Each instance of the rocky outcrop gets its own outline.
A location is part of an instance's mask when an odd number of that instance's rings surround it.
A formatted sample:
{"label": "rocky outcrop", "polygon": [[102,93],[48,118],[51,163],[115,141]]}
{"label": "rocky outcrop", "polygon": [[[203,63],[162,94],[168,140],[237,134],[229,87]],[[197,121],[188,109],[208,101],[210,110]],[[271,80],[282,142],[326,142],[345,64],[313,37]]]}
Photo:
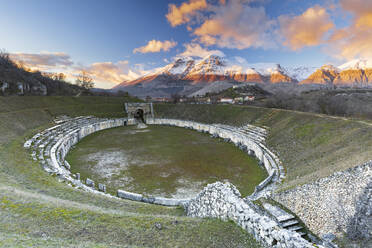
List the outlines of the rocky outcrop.
{"label": "rocky outcrop", "polygon": [[298,82],[287,75],[281,72],[276,72],[271,74],[269,82],[272,83],[291,83]]}
{"label": "rocky outcrop", "polygon": [[335,79],[333,83],[336,85],[348,85],[363,84],[372,83],[372,77],[370,78],[368,78],[365,72],[365,70],[361,69],[349,69],[341,71]]}
{"label": "rocky outcrop", "polygon": [[361,86],[372,85],[372,68],[367,68],[356,66],[349,67],[341,66],[342,70],[331,65],[326,65],[321,67],[321,68],[317,70],[306,79],[300,82],[300,84],[320,84],[340,86]]}
{"label": "rocky outcrop", "polygon": [[321,67],[321,68],[317,70],[306,79],[300,82],[300,84],[326,84],[324,85],[332,84],[334,80],[338,75],[338,71],[335,67],[328,65],[324,66]]}

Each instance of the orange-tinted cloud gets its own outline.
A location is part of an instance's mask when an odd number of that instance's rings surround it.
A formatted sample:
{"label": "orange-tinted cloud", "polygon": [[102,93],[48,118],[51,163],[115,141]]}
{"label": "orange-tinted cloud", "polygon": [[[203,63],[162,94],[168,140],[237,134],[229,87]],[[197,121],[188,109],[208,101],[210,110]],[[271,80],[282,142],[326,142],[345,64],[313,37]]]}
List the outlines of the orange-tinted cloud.
{"label": "orange-tinted cloud", "polygon": [[215,55],[223,57],[226,55],[221,51],[219,50],[209,50],[202,47],[199,44],[195,43],[191,43],[189,44],[185,44],[185,51],[177,56],[190,57],[198,57],[203,58],[211,55]]}
{"label": "orange-tinted cloud", "polygon": [[189,22],[191,19],[191,17],[195,16],[198,10],[206,9],[208,5],[207,4],[206,0],[190,0],[187,2],[182,3],[178,8],[175,4],[170,4],[168,13],[166,16],[167,19],[171,25],[173,27]]}
{"label": "orange-tinted cloud", "polygon": [[121,82],[129,79],[128,75],[124,72],[128,72],[129,68],[129,62],[127,61],[120,61],[116,63],[110,62],[100,62],[94,63],[87,67],[81,69],[85,71],[97,80],[102,81],[108,81],[114,83],[119,83]]}
{"label": "orange-tinted cloud", "polygon": [[111,88],[117,84],[126,81],[130,81],[135,79],[148,73],[148,71],[146,71],[142,68],[138,67],[134,68],[130,66],[129,61],[118,61],[117,63],[109,62],[100,62],[94,63],[88,66],[83,66],[75,67],[72,75],[76,75],[83,71],[87,73],[92,77],[94,82],[100,87],[105,88]]}
{"label": "orange-tinted cloud", "polygon": [[340,5],[343,10],[348,12],[352,14],[352,23],[350,26],[337,30],[332,36],[329,41],[332,46],[332,53],[337,55],[338,57],[346,59],[361,58],[372,58],[372,1],[358,0],[340,0]]}
{"label": "orange-tinted cloud", "polygon": [[215,12],[199,27],[194,30],[193,34],[197,36],[199,41],[207,45],[216,45],[220,47],[243,49],[251,47],[260,47],[267,48],[275,46],[271,35],[274,22],[267,17],[264,7],[253,7],[249,5],[251,1],[241,0],[232,0],[210,9]]}
{"label": "orange-tinted cloud", "polygon": [[285,38],[284,45],[289,47],[293,50],[297,50],[302,48],[306,46],[315,46],[321,44],[325,42],[325,36],[334,26],[326,9],[318,5],[315,6],[310,8],[305,11],[305,12],[298,16],[293,17],[284,15],[279,17],[280,29],[281,35]]}
{"label": "orange-tinted cloud", "polygon": [[50,69],[60,67],[60,68],[70,66],[73,64],[69,55],[65,53],[61,52],[42,52],[38,54],[24,53],[11,53],[9,57],[17,63],[21,63],[32,70],[39,70],[41,71]]}
{"label": "orange-tinted cloud", "polygon": [[153,53],[163,51],[167,51],[176,46],[177,42],[165,40],[167,41],[165,41],[152,40],[148,42],[147,45],[137,48],[136,48],[132,51],[135,53],[139,52],[142,53]]}

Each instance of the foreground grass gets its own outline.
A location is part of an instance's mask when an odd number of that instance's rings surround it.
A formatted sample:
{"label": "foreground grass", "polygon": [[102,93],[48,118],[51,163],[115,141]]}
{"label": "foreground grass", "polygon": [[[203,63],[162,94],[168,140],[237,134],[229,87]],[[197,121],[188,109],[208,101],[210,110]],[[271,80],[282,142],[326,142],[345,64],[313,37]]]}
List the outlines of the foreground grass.
{"label": "foreground grass", "polygon": [[84,180],[87,176],[97,182],[105,183],[111,193],[115,194],[118,188],[134,192],[171,197],[186,198],[199,192],[209,183],[219,181],[228,180],[236,186],[244,196],[253,193],[254,189],[266,176],[265,170],[258,166],[257,160],[238,149],[230,143],[226,143],[219,139],[213,139],[209,135],[182,128],[157,126],[150,126],[144,130],[138,130],[134,127],[123,127],[106,130],[93,134],[85,138],[73,149],[69,152],[67,159],[71,165],[74,173],[79,172]]}
{"label": "foreground grass", "polygon": [[[212,219],[198,219],[186,217],[182,209],[165,207],[145,204],[113,198],[109,198],[87,193],[73,188],[44,172],[38,163],[32,161],[28,153],[23,147],[23,142],[34,133],[52,124],[51,120],[57,115],[66,114],[73,116],[80,115],[96,115],[104,117],[123,116],[121,110],[123,99],[114,99],[112,103],[106,103],[112,99],[98,98],[69,98],[65,101],[77,102],[65,107],[63,99],[51,97],[29,98],[23,98],[1,98],[1,122],[0,129],[3,137],[0,143],[0,247],[187,247],[260,247],[253,238],[232,222],[224,222]],[[161,230],[156,229],[154,224],[159,222],[162,226]],[[21,102],[16,109],[12,104],[16,105],[17,99]],[[93,106],[83,106],[90,102]],[[10,99],[8,107],[6,101]]]}

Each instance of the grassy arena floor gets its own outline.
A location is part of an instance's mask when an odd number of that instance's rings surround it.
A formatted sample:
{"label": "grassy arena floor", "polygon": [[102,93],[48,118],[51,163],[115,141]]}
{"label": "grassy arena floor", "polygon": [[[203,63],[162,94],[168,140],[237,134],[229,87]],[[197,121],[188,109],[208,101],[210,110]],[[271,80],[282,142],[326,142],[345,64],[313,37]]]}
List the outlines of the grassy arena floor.
{"label": "grassy arena floor", "polygon": [[84,180],[87,176],[97,182],[106,183],[109,192],[115,194],[118,189],[124,189],[133,192],[168,197],[185,198],[194,196],[204,188],[206,184],[218,181],[228,180],[238,187],[240,191],[244,196],[253,192],[255,187],[265,178],[266,174],[265,170],[258,166],[257,160],[238,149],[232,143],[226,143],[219,139],[211,138],[209,135],[182,128],[161,126],[149,126],[148,128],[138,130],[135,126],[110,129],[95,133],[85,138],[73,149],[69,152],[67,159],[72,167],[72,172],[79,172]]}

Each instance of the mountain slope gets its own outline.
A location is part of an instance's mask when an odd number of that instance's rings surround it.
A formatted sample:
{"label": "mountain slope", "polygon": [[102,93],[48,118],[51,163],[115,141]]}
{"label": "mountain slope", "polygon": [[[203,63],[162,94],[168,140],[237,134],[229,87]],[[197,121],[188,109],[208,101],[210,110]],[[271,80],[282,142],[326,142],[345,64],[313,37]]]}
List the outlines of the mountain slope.
{"label": "mountain slope", "polygon": [[340,86],[372,86],[372,61],[360,59],[356,60],[353,60],[342,65],[337,68],[331,65],[326,65],[317,70],[306,79],[300,82],[300,84],[322,84]]}
{"label": "mountain slope", "polygon": [[22,66],[17,65],[15,62],[10,59],[8,54],[0,52],[0,96],[3,95],[76,95],[84,89],[76,85],[69,84],[63,80],[58,80],[51,78],[51,76],[46,73],[42,73],[38,71],[33,72]]}
{"label": "mountain slope", "polygon": [[248,65],[239,65],[232,63],[226,59],[215,55],[212,55],[201,60],[197,61],[190,58],[180,58],[162,68],[157,69],[156,72],[137,79],[130,82],[124,82],[114,87],[113,90],[122,90],[127,91],[131,94],[142,97],[149,95],[154,97],[165,96],[169,96],[173,94],[189,95],[205,87],[209,84],[217,82],[240,83],[296,83],[297,80],[289,76],[286,70],[277,64],[262,64],[256,68]]}
{"label": "mountain slope", "polygon": [[334,80],[338,75],[339,74],[338,69],[331,65],[324,65],[313,73],[306,79],[300,82],[300,84],[313,84],[315,83],[328,85],[326,84],[332,84]]}

